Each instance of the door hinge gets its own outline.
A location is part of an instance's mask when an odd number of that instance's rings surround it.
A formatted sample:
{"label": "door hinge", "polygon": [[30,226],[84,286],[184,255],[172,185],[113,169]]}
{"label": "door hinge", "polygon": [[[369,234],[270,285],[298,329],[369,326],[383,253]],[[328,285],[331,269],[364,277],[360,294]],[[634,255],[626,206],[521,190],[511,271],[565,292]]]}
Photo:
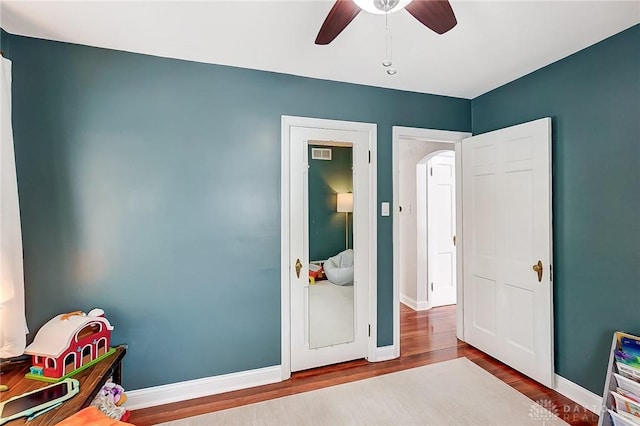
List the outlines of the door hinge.
{"label": "door hinge", "polygon": [[368,335],[370,338],[371,334],[371,326],[369,323],[368,328]]}
{"label": "door hinge", "polygon": [[369,149],[368,154],[368,162],[370,165],[371,161],[371,152]]}
{"label": "door hinge", "polygon": [[550,263],[549,267],[550,277],[550,281],[553,281],[553,267]]}
{"label": "door hinge", "polygon": [[431,290],[433,293],[433,282],[431,282]]}
{"label": "door hinge", "polygon": [[430,176],[433,176],[433,169],[431,166],[430,171]]}

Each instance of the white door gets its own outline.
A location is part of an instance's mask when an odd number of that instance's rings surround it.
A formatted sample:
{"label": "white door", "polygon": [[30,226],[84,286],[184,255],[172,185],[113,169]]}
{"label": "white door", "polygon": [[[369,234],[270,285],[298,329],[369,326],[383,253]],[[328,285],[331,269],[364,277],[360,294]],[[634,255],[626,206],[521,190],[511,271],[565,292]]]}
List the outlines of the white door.
{"label": "white door", "polygon": [[456,304],[456,252],[454,239],[456,234],[455,157],[453,151],[440,154],[430,159],[427,165],[428,170],[427,181],[428,260],[428,275],[429,305],[432,307]]}
{"label": "white door", "polygon": [[551,264],[552,254],[551,201],[551,119],[546,118],[465,139],[462,144],[463,213],[464,245],[464,316],[465,340],[472,345],[549,387],[553,387],[553,322]]}
{"label": "white door", "polygon": [[[368,330],[369,240],[369,226],[369,146],[368,133],[356,131],[334,130],[293,126],[290,130],[290,196],[289,264],[291,331],[291,371],[297,371],[359,358],[367,357]],[[328,141],[353,145],[353,229],[354,275],[352,308],[353,312],[353,332],[348,334],[352,337],[343,342],[327,346],[314,347],[310,342],[311,322],[322,323],[313,317],[311,300],[312,294],[308,277],[309,264],[308,181],[308,146],[309,142]]]}

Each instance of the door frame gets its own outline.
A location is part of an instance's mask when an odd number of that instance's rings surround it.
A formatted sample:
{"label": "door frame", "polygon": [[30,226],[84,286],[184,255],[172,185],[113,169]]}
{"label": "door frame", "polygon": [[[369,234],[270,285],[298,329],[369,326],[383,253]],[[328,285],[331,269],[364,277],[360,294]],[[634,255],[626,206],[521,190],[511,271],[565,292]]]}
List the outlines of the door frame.
{"label": "door frame", "polygon": [[281,360],[281,380],[287,380],[291,375],[291,320],[289,279],[293,265],[289,265],[290,239],[290,204],[289,200],[291,167],[290,166],[290,148],[291,144],[290,131],[291,127],[300,127],[361,132],[366,134],[370,153],[368,170],[369,174],[369,209],[369,257],[368,271],[369,275],[368,304],[367,316],[370,329],[367,346],[367,360],[376,361],[377,341],[377,189],[377,124],[371,123],[353,122],[283,115],[281,119],[281,190],[280,194],[281,212]]}
{"label": "door frame", "polygon": [[456,328],[456,334],[459,339],[464,341],[464,302],[463,262],[462,249],[464,242],[464,235],[462,225],[462,164],[461,145],[463,139],[473,135],[469,132],[447,131],[442,130],[392,126],[392,159],[393,203],[393,328],[394,337],[393,344],[394,357],[400,357],[400,297],[399,268],[400,260],[398,251],[399,245],[399,181],[398,177],[399,169],[399,145],[402,139],[426,142],[437,142],[451,144],[455,154],[456,161],[455,165],[456,171],[456,232],[457,238],[456,251],[457,265],[456,269],[457,281]]}

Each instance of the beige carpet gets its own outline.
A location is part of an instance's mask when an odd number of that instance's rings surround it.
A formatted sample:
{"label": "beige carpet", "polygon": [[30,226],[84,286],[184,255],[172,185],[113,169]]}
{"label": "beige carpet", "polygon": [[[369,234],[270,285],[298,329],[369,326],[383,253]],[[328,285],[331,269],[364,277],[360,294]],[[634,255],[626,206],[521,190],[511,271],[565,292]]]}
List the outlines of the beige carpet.
{"label": "beige carpet", "polygon": [[568,424],[465,358],[453,360],[299,394],[162,424],[176,426],[244,425],[332,425],[482,425],[529,426],[564,425]]}

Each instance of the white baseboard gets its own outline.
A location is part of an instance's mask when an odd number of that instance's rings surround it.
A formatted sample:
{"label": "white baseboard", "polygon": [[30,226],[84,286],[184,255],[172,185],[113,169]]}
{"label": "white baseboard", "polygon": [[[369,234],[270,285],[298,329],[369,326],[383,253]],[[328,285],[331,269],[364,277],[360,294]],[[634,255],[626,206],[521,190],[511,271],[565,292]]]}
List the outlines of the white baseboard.
{"label": "white baseboard", "polygon": [[374,360],[368,360],[374,362],[379,362],[391,360],[399,357],[399,351],[393,344],[388,346],[380,347],[376,348],[376,355]]}
{"label": "white baseboard", "polygon": [[421,311],[429,309],[428,302],[424,301],[422,301],[418,302],[418,301],[406,295],[402,294],[400,294],[400,302],[409,307],[415,311]]}
{"label": "white baseboard", "polygon": [[602,397],[561,376],[555,374],[555,383],[554,390],[586,408],[587,409],[592,412],[599,415],[601,411],[602,401]]}
{"label": "white baseboard", "polygon": [[128,410],[133,410],[192,399],[247,388],[273,383],[281,382],[281,366],[269,367],[198,379],[130,391],[126,392],[128,399],[124,405]]}
{"label": "white baseboard", "polygon": [[[269,367],[181,382],[130,391],[127,391],[127,401],[124,405],[128,410],[133,410],[192,399],[242,389],[274,383],[281,382],[281,366]],[[556,374],[554,390],[586,408],[596,414],[600,413],[603,398],[563,377]],[[376,359],[372,362],[380,362],[398,358],[399,352],[395,346],[390,345],[376,348]]]}

